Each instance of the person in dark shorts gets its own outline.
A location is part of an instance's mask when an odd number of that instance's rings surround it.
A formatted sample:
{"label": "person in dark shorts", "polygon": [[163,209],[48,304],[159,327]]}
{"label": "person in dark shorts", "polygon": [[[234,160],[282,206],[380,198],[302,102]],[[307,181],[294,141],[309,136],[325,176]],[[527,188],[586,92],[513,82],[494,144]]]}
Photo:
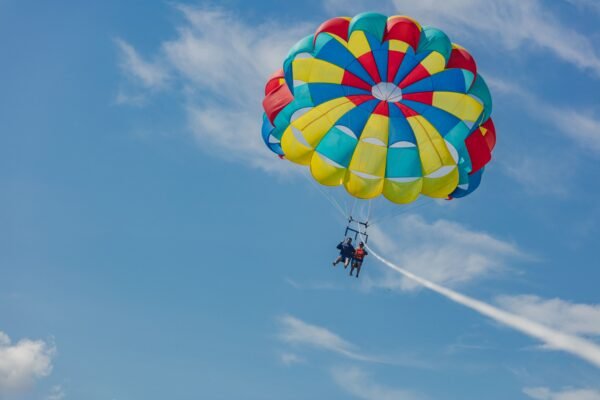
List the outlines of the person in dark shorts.
{"label": "person in dark shorts", "polygon": [[333,263],[334,268],[339,262],[344,262],[344,268],[347,268],[354,254],[355,250],[352,244],[352,238],[348,238],[344,241],[339,243],[336,248],[340,251],[339,255]]}
{"label": "person in dark shorts", "polygon": [[368,255],[368,253],[364,248],[364,243],[360,241],[358,248],[356,248],[354,253],[353,255],[351,268],[350,273],[351,277],[352,276],[355,269],[357,270],[356,277],[358,278],[362,264],[364,260],[364,257]]}

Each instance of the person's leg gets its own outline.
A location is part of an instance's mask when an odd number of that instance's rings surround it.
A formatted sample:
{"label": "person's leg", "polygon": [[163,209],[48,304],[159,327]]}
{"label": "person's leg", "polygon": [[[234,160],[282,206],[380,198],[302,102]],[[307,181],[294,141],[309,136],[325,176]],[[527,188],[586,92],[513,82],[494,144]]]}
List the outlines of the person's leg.
{"label": "person's leg", "polygon": [[333,261],[333,266],[335,266],[340,262],[342,261],[342,256],[338,256],[334,262]]}
{"label": "person's leg", "polygon": [[362,262],[361,260],[361,262],[357,262],[357,272],[356,276],[358,279],[360,271],[361,270]]}
{"label": "person's leg", "polygon": [[344,261],[344,268],[346,269],[348,266],[350,262],[350,258],[346,257]]}
{"label": "person's leg", "polygon": [[353,274],[353,272],[355,268],[355,264],[354,261],[351,265],[351,269],[349,275],[352,276]]}

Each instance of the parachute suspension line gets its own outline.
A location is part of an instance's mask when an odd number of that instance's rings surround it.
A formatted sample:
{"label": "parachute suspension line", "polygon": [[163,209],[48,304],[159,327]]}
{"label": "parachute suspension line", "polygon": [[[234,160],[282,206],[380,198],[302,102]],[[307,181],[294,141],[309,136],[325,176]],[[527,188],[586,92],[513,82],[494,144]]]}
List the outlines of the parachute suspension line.
{"label": "parachute suspension line", "polygon": [[[368,221],[364,222],[357,220],[350,216],[348,219],[348,224],[345,231],[345,237],[349,237],[350,232],[350,236],[354,236],[354,240],[357,241],[359,237],[362,237],[365,244],[368,240],[367,228],[369,227]],[[355,225],[352,224],[355,223]]]}
{"label": "parachute suspension line", "polygon": [[343,218],[347,218],[347,214],[336,199],[324,190],[316,183],[307,176],[306,175],[302,173],[301,175],[313,186],[318,190],[320,194],[324,196],[334,207],[341,214]]}
{"label": "parachute suspension line", "polygon": [[346,207],[346,216],[352,216],[354,213],[355,208],[357,200],[355,197],[347,198],[349,196],[344,196],[343,198],[345,199]]}
{"label": "parachute suspension line", "polygon": [[350,212],[349,215],[351,218],[354,214],[355,208],[358,201],[356,198],[353,198],[352,207]]}

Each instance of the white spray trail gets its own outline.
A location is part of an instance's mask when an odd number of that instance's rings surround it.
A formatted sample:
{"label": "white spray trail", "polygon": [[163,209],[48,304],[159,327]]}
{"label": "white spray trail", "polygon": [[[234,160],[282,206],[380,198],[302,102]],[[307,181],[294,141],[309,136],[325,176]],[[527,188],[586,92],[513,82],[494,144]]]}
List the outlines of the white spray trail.
{"label": "white spray trail", "polygon": [[525,334],[540,340],[551,346],[552,348],[559,349],[579,357],[600,368],[600,346],[588,340],[572,335],[557,331],[536,322],[531,321],[522,317],[505,311],[483,302],[456,292],[420,277],[402,268],[397,266],[385,259],[375,252],[368,246],[366,246],[370,253],[388,267],[425,287],[432,290],[453,301],[463,305],[507,326],[511,327]]}

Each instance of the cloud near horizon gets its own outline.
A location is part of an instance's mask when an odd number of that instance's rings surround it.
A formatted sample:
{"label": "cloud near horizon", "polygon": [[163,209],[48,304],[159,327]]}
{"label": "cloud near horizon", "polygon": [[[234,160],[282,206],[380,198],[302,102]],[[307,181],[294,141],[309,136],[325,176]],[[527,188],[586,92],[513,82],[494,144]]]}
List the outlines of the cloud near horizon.
{"label": "cloud near horizon", "polygon": [[343,367],[336,367],[331,369],[330,373],[335,383],[345,392],[355,398],[366,400],[413,400],[424,399],[425,397],[410,390],[399,389],[386,386],[373,382],[370,376],[363,369],[353,366],[347,366]]}
{"label": "cloud near horizon", "polygon": [[580,389],[568,388],[558,391],[553,391],[546,387],[530,387],[522,389],[524,393],[531,398],[537,400],[600,400],[600,391],[593,389]]}
{"label": "cloud near horizon", "polygon": [[51,373],[53,368],[52,361],[56,353],[56,349],[53,345],[40,340],[22,339],[15,343],[12,342],[8,335],[0,330],[0,394],[24,390],[30,387],[39,379],[47,376]]}

